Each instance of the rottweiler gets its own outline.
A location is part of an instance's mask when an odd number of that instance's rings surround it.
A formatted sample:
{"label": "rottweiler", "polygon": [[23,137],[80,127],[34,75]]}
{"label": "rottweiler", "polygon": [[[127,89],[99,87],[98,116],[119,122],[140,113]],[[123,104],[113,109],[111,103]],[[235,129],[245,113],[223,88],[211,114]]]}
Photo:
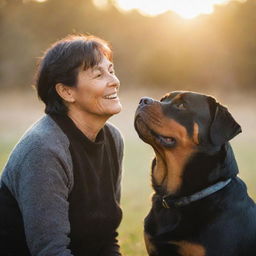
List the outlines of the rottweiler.
{"label": "rottweiler", "polygon": [[217,102],[214,97],[194,92],[176,91],[167,94],[159,101],[147,97],[141,99],[135,115],[135,128],[140,138],[154,148],[155,157],[152,163],[152,186],[154,191],[151,210],[144,221],[144,231],[146,248],[149,256],[256,256],[256,205],[248,195],[246,185],[237,175],[239,170],[229,141],[241,132],[241,127],[234,119],[226,107]]}

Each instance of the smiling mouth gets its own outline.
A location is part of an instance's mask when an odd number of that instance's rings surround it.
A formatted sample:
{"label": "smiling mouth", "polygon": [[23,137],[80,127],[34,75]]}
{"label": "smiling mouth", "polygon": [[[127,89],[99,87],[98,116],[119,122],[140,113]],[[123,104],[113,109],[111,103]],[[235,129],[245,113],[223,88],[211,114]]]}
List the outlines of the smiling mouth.
{"label": "smiling mouth", "polygon": [[117,93],[116,92],[105,96],[104,95],[104,99],[117,99],[118,97]]}

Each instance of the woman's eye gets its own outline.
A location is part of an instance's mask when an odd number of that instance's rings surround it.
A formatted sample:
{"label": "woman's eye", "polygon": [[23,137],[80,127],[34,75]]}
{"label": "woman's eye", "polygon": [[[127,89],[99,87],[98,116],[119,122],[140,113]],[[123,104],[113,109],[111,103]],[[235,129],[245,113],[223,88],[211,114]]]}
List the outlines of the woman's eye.
{"label": "woman's eye", "polygon": [[95,74],[95,78],[97,78],[101,76],[102,75],[101,71],[100,73]]}

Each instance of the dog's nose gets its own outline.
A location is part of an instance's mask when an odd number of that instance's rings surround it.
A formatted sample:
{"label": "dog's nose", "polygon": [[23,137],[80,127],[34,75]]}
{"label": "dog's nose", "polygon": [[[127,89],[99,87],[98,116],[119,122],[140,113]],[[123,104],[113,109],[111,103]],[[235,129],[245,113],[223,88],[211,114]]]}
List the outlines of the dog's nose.
{"label": "dog's nose", "polygon": [[155,101],[151,98],[147,97],[143,97],[143,99],[142,97],[139,103],[140,106],[148,105],[153,103]]}

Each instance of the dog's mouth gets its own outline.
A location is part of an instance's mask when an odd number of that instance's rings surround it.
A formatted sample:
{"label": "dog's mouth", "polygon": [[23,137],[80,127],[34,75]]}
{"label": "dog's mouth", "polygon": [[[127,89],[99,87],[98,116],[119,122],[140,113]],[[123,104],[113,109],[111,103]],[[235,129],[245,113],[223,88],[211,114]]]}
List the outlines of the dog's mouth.
{"label": "dog's mouth", "polygon": [[168,136],[165,136],[158,133],[151,128],[145,123],[141,117],[137,116],[135,120],[135,128],[140,138],[145,142],[150,144],[154,143],[154,142],[163,146],[167,148],[172,148],[176,145],[177,141],[176,138]]}
{"label": "dog's mouth", "polygon": [[170,148],[174,147],[175,146],[177,141],[176,140],[174,137],[169,137],[161,135],[152,130],[150,130],[151,133],[154,138],[155,136],[156,141],[157,141],[162,145],[165,147]]}

